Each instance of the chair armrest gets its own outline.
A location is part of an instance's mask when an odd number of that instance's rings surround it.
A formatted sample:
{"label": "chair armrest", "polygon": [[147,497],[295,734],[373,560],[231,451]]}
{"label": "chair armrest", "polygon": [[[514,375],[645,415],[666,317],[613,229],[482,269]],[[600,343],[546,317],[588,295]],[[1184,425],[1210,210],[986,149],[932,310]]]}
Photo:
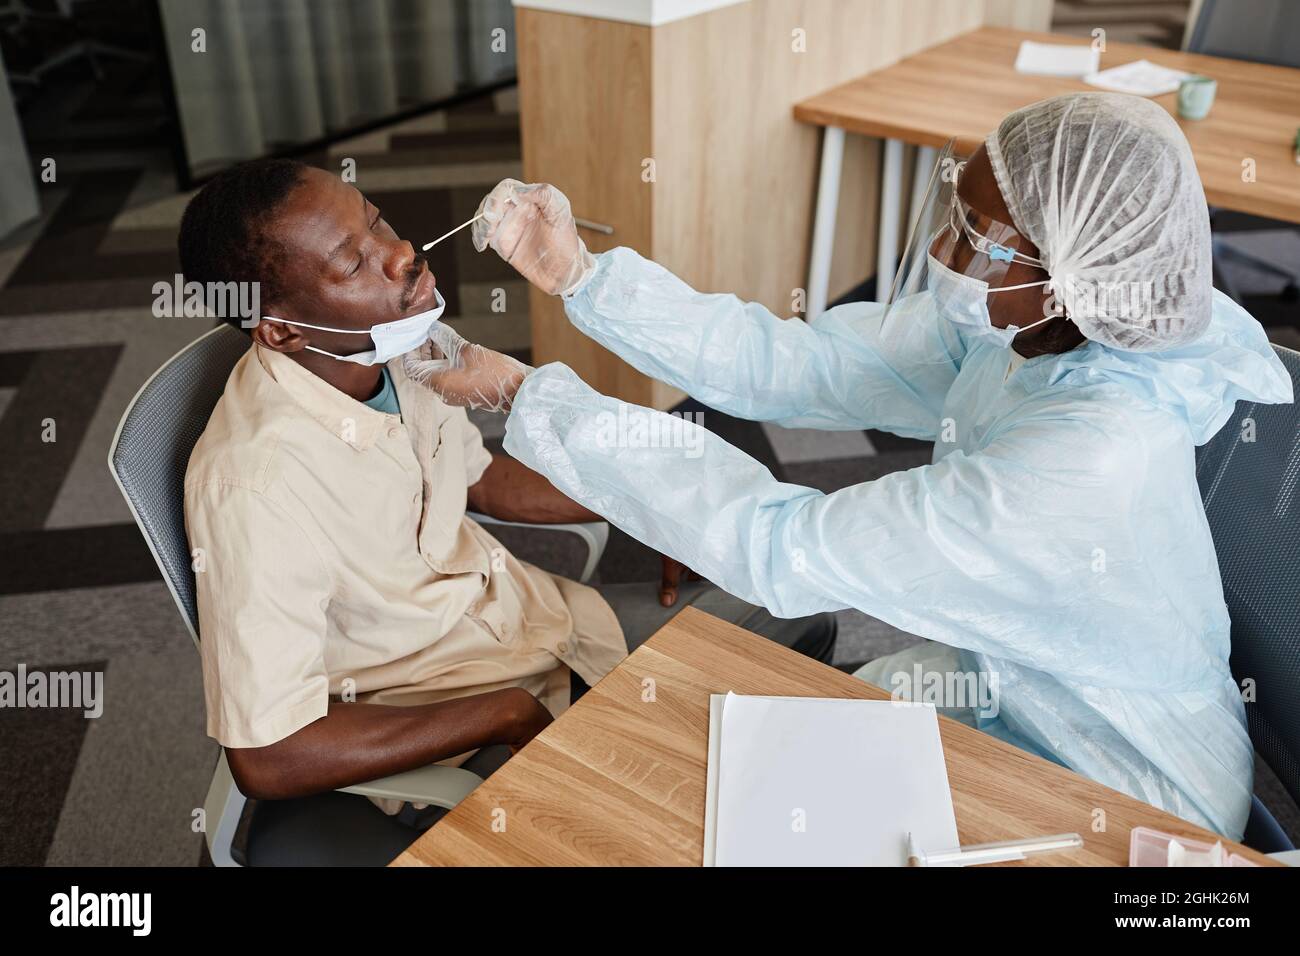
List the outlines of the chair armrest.
{"label": "chair armrest", "polygon": [[543,524],[509,521],[478,513],[466,511],[466,516],[481,524],[490,524],[533,529],[562,531],[575,534],[587,545],[588,556],[581,575],[578,579],[580,583],[586,583],[594,573],[608,541],[609,533],[609,526],[605,521],[583,523],[561,524]]}
{"label": "chair armrest", "polygon": [[418,803],[424,803],[450,809],[455,806],[482,783],[482,778],[471,771],[456,767],[433,764],[409,771],[339,789],[344,792],[382,798],[391,798]]}

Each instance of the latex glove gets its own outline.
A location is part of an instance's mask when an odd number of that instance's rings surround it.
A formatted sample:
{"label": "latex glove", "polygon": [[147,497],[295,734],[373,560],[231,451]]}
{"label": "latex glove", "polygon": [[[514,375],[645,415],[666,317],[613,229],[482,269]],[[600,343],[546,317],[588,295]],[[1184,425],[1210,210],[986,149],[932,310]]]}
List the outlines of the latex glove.
{"label": "latex glove", "polygon": [[482,410],[502,412],[508,411],[518,388],[532,368],[508,356],[467,341],[446,324],[439,322],[431,330],[429,340],[419,349],[406,354],[402,362],[408,378],[435,391],[447,404]]}
{"label": "latex glove", "polygon": [[568,198],[551,184],[525,184],[513,179],[504,179],[484,198],[477,211],[482,217],[470,229],[476,251],[482,252],[489,246],[531,283],[548,294],[570,296],[579,290],[595,270],[595,260],[579,236]]}

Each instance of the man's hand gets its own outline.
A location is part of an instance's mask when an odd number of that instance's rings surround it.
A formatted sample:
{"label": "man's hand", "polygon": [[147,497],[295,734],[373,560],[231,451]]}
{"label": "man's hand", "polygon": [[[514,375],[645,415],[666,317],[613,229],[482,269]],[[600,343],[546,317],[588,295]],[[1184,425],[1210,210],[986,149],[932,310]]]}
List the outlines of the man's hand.
{"label": "man's hand", "polygon": [[672,607],[676,602],[681,579],[684,571],[688,581],[700,580],[700,575],[688,568],[679,561],[661,553],[662,571],[659,599],[662,607]]}
{"label": "man's hand", "polygon": [[519,701],[513,734],[505,741],[513,756],[553,721],[552,715],[538,699],[525,691]]}
{"label": "man's hand", "polygon": [[471,234],[476,249],[481,253],[489,246],[533,285],[551,295],[570,295],[577,291],[595,269],[595,260],[579,236],[567,197],[551,184],[526,184],[506,178],[481,202],[478,213],[481,217],[472,227]]}
{"label": "man's hand", "polygon": [[516,392],[532,368],[510,357],[467,341],[447,325],[440,322],[431,330],[429,341],[417,351],[405,354],[403,361],[407,377],[432,389],[448,404],[489,411],[505,412],[509,410]]}

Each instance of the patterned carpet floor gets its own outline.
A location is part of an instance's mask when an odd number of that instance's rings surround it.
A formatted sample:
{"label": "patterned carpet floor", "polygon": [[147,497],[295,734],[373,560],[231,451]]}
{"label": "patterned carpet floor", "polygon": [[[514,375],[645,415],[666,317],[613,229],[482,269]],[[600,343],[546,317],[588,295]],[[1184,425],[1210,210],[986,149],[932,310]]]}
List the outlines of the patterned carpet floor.
{"label": "patterned carpet floor", "polygon": [[[218,748],[205,736],[199,660],[153,562],[105,466],[106,452],[124,407],[151,371],[212,324],[202,319],[156,319],[150,313],[153,283],[176,273],[175,234],[188,194],[174,194],[164,148],[149,120],[157,105],[129,74],[88,90],[66,113],[89,137],[69,152],[58,183],[43,187],[41,220],[0,244],[0,525],[0,669],[103,670],[107,700],[102,718],[87,721],[74,711],[0,709],[0,865],[193,865],[203,860],[201,835],[191,825],[207,789]],[[357,159],[358,184],[383,211],[399,234],[415,240],[433,237],[472,215],[483,193],[503,177],[521,175],[516,95],[508,90],[340,143],[306,161],[335,170],[344,157]],[[929,445],[875,432],[832,433],[789,431],[708,413],[704,424],[766,464],[778,478],[828,491],[928,462]],[[528,359],[529,337],[524,284],[494,256],[479,256],[464,232],[433,250],[431,266],[465,337]],[[843,612],[837,662],[848,667],[918,640],[856,612]],[[654,580],[660,570],[654,553],[615,531],[597,574],[604,582]],[[500,537],[522,556],[569,575],[581,565],[576,545],[560,536],[503,529]],[[1300,345],[1294,311],[1260,298],[1280,341]],[[34,157],[69,148],[52,122],[29,137]],[[475,416],[491,446],[501,439],[500,417]],[[504,287],[510,307],[504,315],[490,311],[491,290]],[[1260,774],[1267,803],[1278,805],[1276,785]],[[55,441],[42,440],[46,420],[55,422]],[[1286,824],[1300,836],[1293,808]]]}

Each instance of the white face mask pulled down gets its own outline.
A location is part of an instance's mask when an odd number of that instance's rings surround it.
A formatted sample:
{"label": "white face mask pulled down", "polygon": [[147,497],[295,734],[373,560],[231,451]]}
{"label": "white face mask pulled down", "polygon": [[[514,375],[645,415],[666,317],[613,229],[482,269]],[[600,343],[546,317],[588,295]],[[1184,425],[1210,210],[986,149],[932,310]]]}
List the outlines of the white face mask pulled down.
{"label": "white face mask pulled down", "polygon": [[370,335],[375,347],[371,350],[348,355],[339,355],[308,345],[305,349],[342,361],[369,366],[384,364],[391,359],[419,348],[428,340],[431,331],[445,310],[446,304],[435,286],[434,294],[437,304],[434,308],[401,319],[379,324],[367,329],[343,329],[320,326],[263,315],[264,320],[293,325],[322,331],[351,334]]}
{"label": "white face mask pulled down", "polygon": [[977,340],[987,340],[1002,348],[1009,348],[1018,334],[1060,317],[1053,314],[1023,327],[1012,325],[1002,328],[993,325],[988,307],[988,294],[1050,284],[1050,280],[993,288],[987,282],[956,272],[928,253],[927,286],[943,316]]}

